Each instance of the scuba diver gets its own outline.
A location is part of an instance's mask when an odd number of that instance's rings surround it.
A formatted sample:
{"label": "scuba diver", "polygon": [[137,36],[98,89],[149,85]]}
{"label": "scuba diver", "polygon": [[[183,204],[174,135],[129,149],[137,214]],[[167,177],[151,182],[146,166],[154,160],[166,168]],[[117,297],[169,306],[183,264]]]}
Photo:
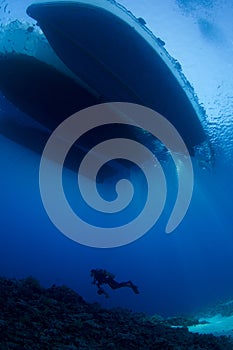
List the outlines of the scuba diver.
{"label": "scuba diver", "polygon": [[95,284],[98,288],[98,289],[97,293],[100,295],[104,294],[106,298],[109,298],[109,296],[106,292],[101,286],[102,284],[106,284],[110,286],[111,289],[118,289],[123,287],[127,287],[131,288],[134,292],[135,294],[139,294],[138,287],[134,285],[131,281],[123,282],[117,282],[115,279],[115,275],[103,269],[92,269],[90,274],[93,278],[93,280],[92,284]]}

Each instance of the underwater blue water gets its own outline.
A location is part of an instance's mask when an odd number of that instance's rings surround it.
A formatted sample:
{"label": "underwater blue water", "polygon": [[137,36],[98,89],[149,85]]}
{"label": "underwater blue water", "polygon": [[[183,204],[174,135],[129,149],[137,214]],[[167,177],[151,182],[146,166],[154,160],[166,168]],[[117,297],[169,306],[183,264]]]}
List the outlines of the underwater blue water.
{"label": "underwater blue water", "polygon": [[[186,216],[178,228],[171,234],[166,235],[164,231],[169,215],[169,206],[163,213],[160,219],[148,233],[138,240],[128,245],[117,248],[101,249],[86,247],[70,240],[56,229],[47,216],[42,203],[39,190],[39,173],[40,155],[0,135],[0,154],[1,174],[0,191],[1,195],[0,274],[7,277],[21,278],[32,275],[40,280],[43,285],[65,284],[73,288],[88,301],[97,301],[106,306],[123,306],[139,311],[169,315],[192,312],[221,299],[233,296],[233,220],[232,216],[233,180],[233,98],[232,94],[233,78],[233,29],[232,22],[233,8],[231,0],[195,1],[168,0],[155,2],[151,0],[139,1],[124,0],[120,2],[138,17],[143,17],[154,34],[165,41],[168,52],[180,62],[184,73],[194,87],[200,102],[207,111],[207,128],[215,154],[215,160],[208,169],[203,169],[197,160],[193,158],[194,174],[194,188],[193,197]],[[139,287],[140,295],[134,295],[131,290],[109,291],[110,300],[98,295],[89,275],[90,270],[96,267],[104,268],[114,273],[119,281],[131,279]],[[1,11],[2,23],[10,18],[31,21],[25,14],[25,10],[31,1],[15,1],[2,2]],[[25,117],[0,95],[0,118],[23,118]],[[73,185],[75,180],[72,174],[67,171],[66,180],[69,186]],[[172,177],[167,166],[167,174],[170,184]],[[136,177],[135,181],[137,186],[141,177]]]}

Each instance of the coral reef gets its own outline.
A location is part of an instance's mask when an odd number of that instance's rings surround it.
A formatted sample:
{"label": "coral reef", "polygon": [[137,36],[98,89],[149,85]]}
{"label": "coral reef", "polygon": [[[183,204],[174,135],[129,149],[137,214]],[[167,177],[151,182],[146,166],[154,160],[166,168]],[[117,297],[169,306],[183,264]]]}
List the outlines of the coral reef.
{"label": "coral reef", "polygon": [[225,300],[218,303],[214,305],[212,305],[201,313],[200,316],[215,316],[216,314],[220,314],[223,316],[233,316],[233,299],[229,300]]}
{"label": "coral reef", "polygon": [[47,350],[84,350],[101,349],[128,350],[132,349],[143,350],[157,349],[164,350],[233,350],[233,345],[227,337],[215,337],[211,335],[203,335],[190,333],[187,328],[187,324],[194,324],[199,321],[180,317],[166,320],[158,316],[150,317],[144,314],[132,312],[123,308],[104,309],[97,303],[88,303],[75,292],[64,286],[53,286],[44,289],[32,276],[22,280],[14,280],[0,277],[0,350],[32,350],[42,349]]}

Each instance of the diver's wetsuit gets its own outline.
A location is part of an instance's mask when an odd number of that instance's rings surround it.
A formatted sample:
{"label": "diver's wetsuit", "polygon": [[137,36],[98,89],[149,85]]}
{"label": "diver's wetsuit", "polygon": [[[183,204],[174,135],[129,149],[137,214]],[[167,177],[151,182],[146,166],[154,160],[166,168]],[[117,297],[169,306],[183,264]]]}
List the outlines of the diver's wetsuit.
{"label": "diver's wetsuit", "polygon": [[97,293],[99,294],[103,294],[107,297],[109,297],[108,295],[101,286],[103,284],[107,284],[109,285],[111,289],[118,289],[123,287],[127,287],[131,288],[134,292],[135,294],[139,294],[138,288],[131,281],[123,282],[118,282],[114,279],[115,277],[114,275],[102,269],[94,269],[92,270],[91,271],[91,276],[93,276],[93,284],[97,285],[98,289]]}

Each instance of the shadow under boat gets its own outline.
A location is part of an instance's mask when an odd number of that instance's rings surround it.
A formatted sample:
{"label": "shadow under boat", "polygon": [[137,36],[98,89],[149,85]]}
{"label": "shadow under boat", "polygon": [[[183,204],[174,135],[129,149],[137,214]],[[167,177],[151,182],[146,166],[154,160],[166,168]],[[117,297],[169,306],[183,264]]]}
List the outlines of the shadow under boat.
{"label": "shadow under boat", "polygon": [[[27,122],[28,118],[24,120],[21,118],[17,119],[17,115],[13,118],[9,116],[3,116],[0,120],[0,132],[6,137],[21,145],[30,149],[42,155],[42,153],[46,143],[54,129],[67,118],[71,115],[85,108],[101,103],[101,99],[92,94],[74,80],[56,69],[52,66],[33,57],[24,54],[10,53],[0,56],[0,90],[4,95],[16,108],[32,118],[32,123]],[[143,135],[137,127],[121,126],[116,124],[110,125],[100,126],[88,132],[79,138],[69,152],[64,166],[70,169],[76,171],[83,158],[92,147],[110,138],[114,138],[118,137],[129,138],[146,143],[150,148],[150,143],[147,136]],[[104,167],[104,173],[97,179],[100,183],[106,178],[114,176],[119,172],[127,174],[129,171],[127,163],[122,160],[108,162]],[[88,177],[89,174],[82,174]],[[33,120],[36,121],[33,125]]]}

